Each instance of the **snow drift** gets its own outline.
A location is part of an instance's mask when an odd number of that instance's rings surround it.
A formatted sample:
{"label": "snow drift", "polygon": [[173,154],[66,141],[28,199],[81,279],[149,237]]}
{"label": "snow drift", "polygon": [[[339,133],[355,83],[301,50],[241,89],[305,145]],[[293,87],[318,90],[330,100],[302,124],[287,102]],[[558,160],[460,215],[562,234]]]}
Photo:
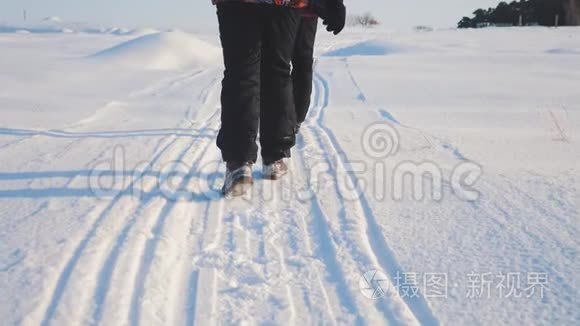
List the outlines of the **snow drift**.
{"label": "snow drift", "polygon": [[362,56],[381,56],[395,53],[406,52],[409,50],[401,46],[390,43],[385,41],[375,40],[366,40],[368,41],[361,42],[344,47],[338,48],[323,54],[323,56],[328,57],[339,57]]}
{"label": "snow drift", "polygon": [[110,63],[118,64],[152,70],[170,70],[193,66],[205,65],[216,63],[218,58],[220,58],[220,52],[218,48],[210,44],[200,40],[187,33],[178,31],[167,32],[145,35],[104,50],[92,55],[91,58]]}

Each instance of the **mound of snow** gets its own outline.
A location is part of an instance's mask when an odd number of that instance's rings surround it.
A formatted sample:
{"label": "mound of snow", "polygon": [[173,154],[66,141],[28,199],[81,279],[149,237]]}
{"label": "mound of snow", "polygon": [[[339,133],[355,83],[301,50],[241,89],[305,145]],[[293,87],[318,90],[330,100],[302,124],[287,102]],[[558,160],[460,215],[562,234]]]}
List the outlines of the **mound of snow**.
{"label": "mound of snow", "polygon": [[129,33],[129,34],[138,36],[142,36],[152,34],[160,33],[160,31],[156,29],[152,28],[136,28],[138,29],[131,30]]}
{"label": "mound of snow", "polygon": [[220,57],[220,50],[214,46],[198,39],[188,33],[180,32],[166,32],[160,33],[145,35],[94,54],[92,58],[105,61],[108,63],[133,66],[138,68],[154,70],[170,70],[193,66],[212,64]]}
{"label": "mound of snow", "polygon": [[384,41],[374,40],[369,40],[333,50],[322,55],[328,57],[339,57],[362,56],[381,56],[396,53],[403,52],[407,51],[405,49],[399,46],[394,45]]}

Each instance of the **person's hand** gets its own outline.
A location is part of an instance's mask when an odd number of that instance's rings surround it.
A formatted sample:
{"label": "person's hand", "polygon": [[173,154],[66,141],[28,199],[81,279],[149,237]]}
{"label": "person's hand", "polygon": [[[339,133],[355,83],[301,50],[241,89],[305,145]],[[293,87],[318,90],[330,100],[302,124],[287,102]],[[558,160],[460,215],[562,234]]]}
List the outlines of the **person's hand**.
{"label": "person's hand", "polygon": [[327,0],[327,7],[325,8],[324,17],[322,15],[321,18],[323,19],[323,23],[326,27],[327,31],[331,32],[335,35],[337,35],[344,29],[346,21],[346,8],[342,0]]}
{"label": "person's hand", "polygon": [[336,35],[340,33],[344,29],[346,21],[346,8],[344,4],[343,0],[312,0],[311,3],[313,11],[322,19],[323,23],[326,27],[327,31],[332,32]]}

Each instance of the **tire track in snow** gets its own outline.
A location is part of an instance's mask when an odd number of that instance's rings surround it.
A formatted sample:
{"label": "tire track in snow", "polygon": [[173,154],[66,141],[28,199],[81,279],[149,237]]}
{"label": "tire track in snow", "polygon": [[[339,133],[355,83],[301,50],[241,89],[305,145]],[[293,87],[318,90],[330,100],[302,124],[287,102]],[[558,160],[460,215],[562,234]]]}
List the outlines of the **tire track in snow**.
{"label": "tire track in snow", "polygon": [[[378,222],[375,216],[369,201],[363,191],[358,186],[357,179],[352,170],[347,168],[348,162],[348,157],[331,130],[324,125],[324,108],[329,107],[330,95],[330,86],[327,80],[323,78],[321,74],[317,72],[315,74],[315,82],[322,92],[323,104],[316,114],[315,118],[318,130],[322,131],[322,135],[327,139],[328,145],[320,144],[330,152],[334,153],[337,158],[337,162],[348,177],[350,185],[357,189],[359,196],[357,203],[357,208],[363,215],[367,224],[365,235],[369,245],[371,258],[379,263],[382,270],[388,273],[393,284],[395,284],[395,278],[404,272],[396,260],[394,254],[387,243],[381,231],[381,227]],[[440,323],[434,315],[425,299],[420,295],[411,299],[407,296],[400,298],[412,313],[418,322],[423,325],[437,325]],[[385,313],[393,313],[391,312],[385,311]]]}

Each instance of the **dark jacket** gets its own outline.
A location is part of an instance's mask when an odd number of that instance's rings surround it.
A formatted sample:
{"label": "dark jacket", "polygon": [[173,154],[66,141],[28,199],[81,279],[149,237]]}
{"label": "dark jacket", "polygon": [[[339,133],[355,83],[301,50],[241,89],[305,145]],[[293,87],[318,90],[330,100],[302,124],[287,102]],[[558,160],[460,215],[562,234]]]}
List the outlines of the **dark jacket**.
{"label": "dark jacket", "polygon": [[315,14],[321,18],[325,20],[329,13],[329,8],[333,8],[337,6],[343,6],[345,0],[310,0],[307,6],[309,11]]}
{"label": "dark jacket", "polygon": [[304,8],[308,7],[309,3],[309,0],[211,0],[214,5],[219,3],[230,2],[237,2],[256,3],[273,4],[275,5],[288,6],[296,8]]}

